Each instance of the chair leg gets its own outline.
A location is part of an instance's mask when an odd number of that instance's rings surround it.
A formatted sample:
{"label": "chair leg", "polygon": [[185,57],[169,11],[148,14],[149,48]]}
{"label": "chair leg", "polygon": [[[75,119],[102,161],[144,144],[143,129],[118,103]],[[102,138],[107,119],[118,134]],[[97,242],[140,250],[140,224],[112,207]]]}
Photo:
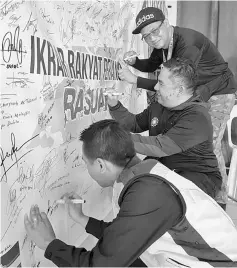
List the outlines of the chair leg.
{"label": "chair leg", "polygon": [[228,179],[228,193],[231,197],[236,198],[237,198],[237,148],[234,148],[233,151],[231,161],[229,172]]}

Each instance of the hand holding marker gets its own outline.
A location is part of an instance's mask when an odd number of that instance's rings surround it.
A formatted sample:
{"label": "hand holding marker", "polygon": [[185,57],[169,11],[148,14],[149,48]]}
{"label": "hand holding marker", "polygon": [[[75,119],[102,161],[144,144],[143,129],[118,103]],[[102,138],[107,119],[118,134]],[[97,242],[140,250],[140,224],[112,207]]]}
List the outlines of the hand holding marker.
{"label": "hand holding marker", "polygon": [[107,96],[120,96],[125,94],[121,92],[119,92],[115,89],[116,85],[115,83],[111,88],[105,88],[103,92],[104,95]]}
{"label": "hand holding marker", "polygon": [[112,106],[116,106],[118,103],[118,97],[122,95],[124,95],[124,93],[116,91],[115,88],[116,87],[113,87],[109,89],[104,89],[103,95],[104,94],[106,96],[108,105],[114,107]]}
{"label": "hand holding marker", "polygon": [[[86,202],[85,200],[81,199],[81,198],[78,194],[72,193],[67,193],[61,197],[62,198],[56,201],[57,204],[61,204],[65,206],[65,218],[64,223],[65,221],[65,228],[68,242],[69,244],[69,227],[68,216],[75,221],[79,223],[83,214],[82,209],[82,204]],[[81,204],[80,206],[75,204]]]}
{"label": "hand holding marker", "polygon": [[128,51],[130,52],[125,53],[123,60],[125,63],[131,66],[135,64],[136,60],[136,56],[137,57],[140,55],[138,54],[137,53],[133,51]]}
{"label": "hand holding marker", "polygon": [[133,54],[135,55],[127,56],[128,57],[124,58],[124,62],[125,61],[129,60],[138,56],[137,54]]}

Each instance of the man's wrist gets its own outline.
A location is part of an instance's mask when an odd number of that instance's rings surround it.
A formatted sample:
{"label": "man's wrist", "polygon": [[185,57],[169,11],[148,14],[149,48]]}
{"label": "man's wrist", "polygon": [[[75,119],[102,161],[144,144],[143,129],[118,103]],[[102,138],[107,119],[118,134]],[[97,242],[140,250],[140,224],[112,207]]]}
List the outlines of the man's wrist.
{"label": "man's wrist", "polygon": [[113,107],[117,106],[119,101],[115,102],[117,103],[110,103],[108,102],[109,107]]}
{"label": "man's wrist", "polygon": [[119,107],[120,109],[121,103],[119,100],[118,102],[115,106],[111,106],[108,104],[110,112],[111,111],[113,111],[118,109]]}
{"label": "man's wrist", "polygon": [[50,243],[56,239],[56,237],[50,240],[46,241],[44,247],[43,246],[42,250],[46,251],[46,250],[49,245],[50,244],[52,244]]}

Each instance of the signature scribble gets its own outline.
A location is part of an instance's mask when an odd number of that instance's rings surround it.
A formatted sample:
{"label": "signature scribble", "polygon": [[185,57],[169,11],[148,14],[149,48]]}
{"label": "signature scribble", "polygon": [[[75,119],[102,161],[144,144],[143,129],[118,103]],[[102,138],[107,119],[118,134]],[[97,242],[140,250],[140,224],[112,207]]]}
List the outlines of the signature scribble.
{"label": "signature scribble", "polygon": [[37,19],[33,19],[31,18],[32,16],[32,11],[30,15],[30,16],[23,31],[23,33],[26,29],[27,31],[31,28],[33,28],[33,36],[37,31],[37,25],[38,27],[37,23]]}
{"label": "signature scribble", "polygon": [[[4,178],[6,183],[7,181],[7,173],[13,166],[17,164],[18,167],[18,162],[26,155],[32,151],[32,149],[27,151],[26,153],[22,155],[18,158],[17,153],[19,153],[24,146],[32,140],[36,138],[39,134],[36,135],[26,141],[20,146],[19,147],[16,145],[15,134],[13,133],[11,133],[11,147],[9,151],[4,152],[1,146],[0,149],[1,166],[3,170],[3,174],[1,176],[0,183]],[[6,159],[7,161],[10,157],[11,162],[13,162],[8,169],[5,165]]]}
{"label": "signature scribble", "polygon": [[43,19],[47,21],[45,22],[51,23],[49,24],[54,24],[55,23],[50,17],[52,16],[49,14],[46,15],[46,13],[45,8],[40,8],[40,13]]}
{"label": "signature scribble", "polygon": [[12,87],[15,87],[20,86],[21,88],[25,88],[29,86],[29,84],[35,83],[31,81],[30,80],[30,79],[26,77],[15,77],[14,74],[14,72],[12,77],[7,77],[6,79],[11,81],[8,83],[6,82],[7,85],[12,85]]}
{"label": "signature scribble", "polygon": [[57,164],[58,155],[55,148],[47,154],[44,160],[35,173],[35,181],[34,188],[38,188],[41,195],[42,197],[45,191],[47,182],[50,180],[53,167]]}
{"label": "signature scribble", "polygon": [[26,0],[18,1],[18,2],[15,0],[12,0],[8,1],[4,1],[0,6],[0,19],[2,19],[9,14],[9,13],[14,11],[18,9],[20,5],[24,3],[25,1]]}
{"label": "signature scribble", "polygon": [[9,21],[8,25],[10,27],[15,26],[15,27],[19,26],[17,24],[18,20],[22,17],[20,16],[18,17],[14,14],[10,16],[12,17],[9,18],[10,23]]}
{"label": "signature scribble", "polygon": [[22,39],[19,39],[19,36],[20,28],[18,25],[15,30],[14,35],[10,31],[5,34],[2,41],[2,50],[1,48],[2,53],[2,57],[5,63],[9,63],[10,59],[11,61],[12,53],[16,53],[18,65],[22,63],[22,59],[23,53],[28,53],[25,51],[23,51]]}

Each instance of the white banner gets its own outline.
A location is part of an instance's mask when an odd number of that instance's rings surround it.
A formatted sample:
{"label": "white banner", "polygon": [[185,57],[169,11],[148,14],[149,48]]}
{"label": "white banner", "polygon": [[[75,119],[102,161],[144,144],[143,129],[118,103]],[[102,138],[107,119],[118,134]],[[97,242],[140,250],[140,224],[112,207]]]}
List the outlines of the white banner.
{"label": "white banner", "polygon": [[[62,207],[58,206],[55,201],[66,192],[76,190],[87,202],[84,213],[102,220],[111,212],[111,189],[102,189],[90,178],[81,157],[81,145],[77,138],[81,131],[95,121],[109,117],[107,104],[102,89],[114,87],[125,93],[121,101],[133,112],[141,112],[146,107],[146,96],[144,91],[132,89],[130,85],[118,79],[119,60],[127,50],[133,49],[143,56],[143,44],[130,34],[135,26],[135,16],[140,8],[139,2],[127,1],[12,1],[1,1],[0,8],[0,17],[1,25],[0,38],[2,42],[1,51],[1,105],[1,222],[1,266],[54,266],[43,257],[44,252],[36,247],[28,238],[24,229],[23,220],[24,214],[28,213],[32,204],[38,204],[40,209],[46,212],[54,228],[57,238],[71,244],[76,243],[80,245],[87,237],[85,230],[68,219]],[[87,240],[87,246],[91,248],[92,244]]]}

